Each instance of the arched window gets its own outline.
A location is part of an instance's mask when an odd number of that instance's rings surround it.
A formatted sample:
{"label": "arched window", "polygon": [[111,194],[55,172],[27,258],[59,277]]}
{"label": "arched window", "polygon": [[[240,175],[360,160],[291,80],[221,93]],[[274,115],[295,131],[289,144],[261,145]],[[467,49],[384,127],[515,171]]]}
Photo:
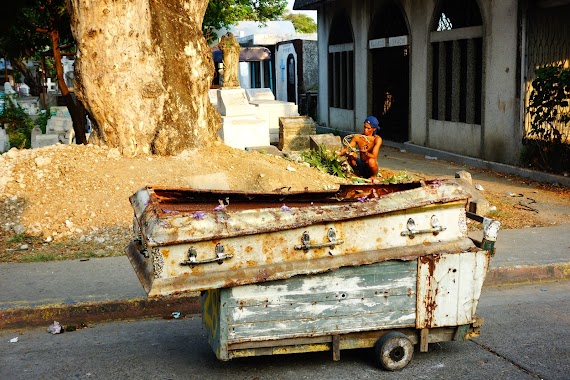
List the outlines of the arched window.
{"label": "arched window", "polygon": [[483,30],[481,13],[475,0],[440,0],[432,21],[430,37],[432,51],[431,118],[436,120],[462,122],[472,124],[481,124],[482,83],[483,41]]}
{"label": "arched window", "polygon": [[330,107],[352,110],[354,107],[354,40],[350,21],[345,13],[340,13],[335,16],[331,25],[328,50],[328,64],[329,103]]}

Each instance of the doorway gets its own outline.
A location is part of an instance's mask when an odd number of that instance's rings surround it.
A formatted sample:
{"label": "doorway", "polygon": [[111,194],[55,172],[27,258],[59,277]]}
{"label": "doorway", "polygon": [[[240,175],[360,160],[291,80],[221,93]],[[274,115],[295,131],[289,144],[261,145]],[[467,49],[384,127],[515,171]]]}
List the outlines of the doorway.
{"label": "doorway", "polygon": [[397,46],[371,50],[372,54],[372,114],[378,118],[381,128],[380,134],[385,139],[397,142],[403,142],[408,141],[409,89],[409,73],[408,73],[409,61],[408,46]]}
{"label": "doorway", "polygon": [[290,102],[297,103],[296,94],[296,67],[294,55],[290,54],[287,58],[287,101]]}
{"label": "doorway", "polygon": [[371,113],[378,118],[381,127],[380,134],[385,139],[397,142],[404,142],[409,140],[409,106],[410,102],[409,85],[409,48],[408,42],[409,36],[408,28],[403,10],[397,2],[392,0],[384,2],[375,12],[369,31],[370,68],[369,72],[371,79],[369,105]]}

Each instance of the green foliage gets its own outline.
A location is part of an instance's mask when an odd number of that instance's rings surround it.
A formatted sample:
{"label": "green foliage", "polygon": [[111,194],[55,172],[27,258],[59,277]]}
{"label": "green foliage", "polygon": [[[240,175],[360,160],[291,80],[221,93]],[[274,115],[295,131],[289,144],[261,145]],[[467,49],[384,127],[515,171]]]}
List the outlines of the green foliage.
{"label": "green foliage", "polygon": [[227,27],[235,24],[240,21],[257,21],[264,22],[272,20],[277,20],[285,11],[287,4],[287,0],[218,0],[214,1],[209,1],[202,25],[202,31],[209,43],[218,37],[214,31],[223,27]]}
{"label": "green foliage", "polygon": [[20,243],[24,241],[26,236],[24,235],[26,234],[15,234],[7,240],[8,242],[13,243]]}
{"label": "green foliage", "polygon": [[46,132],[47,122],[51,116],[49,108],[46,112],[42,113],[36,117],[35,122],[36,125],[41,129],[43,134],[47,133]]}
{"label": "green foliage", "polygon": [[309,150],[301,152],[301,158],[311,166],[316,168],[321,171],[328,174],[343,178],[345,178],[345,175],[342,169],[342,163],[338,158],[335,152],[328,150],[325,145],[320,145],[317,150]]}
{"label": "green foliage", "polygon": [[409,182],[413,181],[413,177],[408,174],[407,172],[403,171],[402,171],[397,174],[383,180],[382,182],[387,183],[402,183]]}
{"label": "green foliage", "polygon": [[34,123],[21,106],[18,105],[17,102],[6,97],[4,111],[0,115],[0,124],[4,125],[10,142],[10,146],[22,149],[31,147],[31,131],[36,126],[40,127],[44,133],[49,115],[43,115],[38,118],[37,123]]}
{"label": "green foliage", "polygon": [[58,29],[60,46],[72,44],[74,40],[72,36],[70,18],[66,8],[66,0],[20,0],[16,2],[9,2],[0,14],[0,51],[10,58],[19,59],[25,59],[29,58],[39,60],[40,54],[52,45],[48,32]]}
{"label": "green foliage", "polygon": [[533,88],[530,98],[528,111],[531,117],[530,130],[528,135],[531,139],[526,141],[528,147],[525,153],[527,159],[535,153],[540,157],[540,161],[534,160],[539,165],[546,169],[554,170],[559,163],[561,150],[563,156],[568,156],[568,135],[564,141],[564,131],[570,129],[570,113],[569,109],[570,95],[570,70],[559,66],[545,66],[535,70],[536,78],[532,83]]}
{"label": "green foliage", "polygon": [[289,13],[283,16],[283,20],[287,20],[292,22],[297,33],[317,33],[317,25],[313,19],[313,18],[303,14],[297,14]]}

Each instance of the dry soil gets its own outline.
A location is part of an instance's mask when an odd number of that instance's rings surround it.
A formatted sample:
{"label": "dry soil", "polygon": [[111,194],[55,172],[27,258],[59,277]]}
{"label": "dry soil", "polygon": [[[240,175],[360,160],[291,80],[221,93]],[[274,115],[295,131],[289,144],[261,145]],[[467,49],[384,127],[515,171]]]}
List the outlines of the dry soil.
{"label": "dry soil", "polygon": [[[59,145],[37,149],[23,150],[13,149],[0,156],[0,261],[30,261],[98,257],[120,255],[131,237],[132,223],[132,210],[128,197],[144,186],[222,188],[246,191],[270,191],[286,187],[294,191],[333,189],[344,180],[324,174],[304,164],[261,152],[247,152],[222,145],[196,150],[189,150],[176,157],[143,156],[130,158],[122,157],[117,150],[93,145]],[[569,222],[570,194],[567,188],[541,186],[514,179],[513,183],[524,187],[526,196],[519,197],[520,187],[504,188],[490,181],[483,181],[486,193],[497,209],[494,216],[503,223],[504,228],[534,227]],[[390,177],[401,170],[397,165],[390,168],[386,159],[386,167],[380,169],[384,178]],[[416,179],[430,177],[424,173],[410,171],[408,178]],[[393,150],[389,156],[398,161],[398,150]],[[404,167],[417,167],[417,164],[403,162]],[[401,160],[412,158],[408,153]],[[516,196],[506,196],[510,192]]]}

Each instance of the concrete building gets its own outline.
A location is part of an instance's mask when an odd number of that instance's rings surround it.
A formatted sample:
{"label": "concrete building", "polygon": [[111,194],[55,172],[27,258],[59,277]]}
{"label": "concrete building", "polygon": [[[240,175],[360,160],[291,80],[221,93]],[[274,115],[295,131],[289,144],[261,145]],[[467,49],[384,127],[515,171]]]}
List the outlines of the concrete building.
{"label": "concrete building", "polygon": [[383,137],[391,140],[410,142],[417,145],[498,162],[514,164],[518,162],[528,123],[526,109],[535,67],[547,64],[570,65],[570,0],[353,0],[295,0],[294,10],[316,10],[318,14],[318,49],[319,71],[318,121],[327,127],[347,131],[359,131],[367,114],[373,114],[381,121]]}
{"label": "concrete building", "polygon": [[316,98],[316,91],[318,88],[318,47],[316,37],[314,40],[306,39],[296,39],[287,41],[283,41],[276,44],[275,60],[276,64],[276,76],[275,96],[277,100],[292,102],[299,106],[299,111],[305,115],[309,115],[313,117],[316,112],[310,112],[310,110],[316,111],[316,101],[314,107],[310,107],[312,97]]}
{"label": "concrete building", "polygon": [[[270,21],[264,24],[252,21],[241,21],[237,25],[215,32],[220,36],[228,32],[232,32],[242,47],[264,47],[270,51],[270,58],[265,60],[244,62],[240,62],[239,71],[239,80],[242,87],[247,89],[254,88],[270,88],[277,100],[290,101],[298,104],[299,94],[305,92],[304,84],[310,82],[311,87],[317,80],[316,69],[317,65],[316,44],[317,34],[297,34],[291,21]],[[289,42],[295,45],[290,53],[294,56],[294,73],[302,72],[300,78],[295,74],[295,90],[290,90],[289,99],[295,98],[295,100],[288,100],[287,93],[287,85],[283,83],[284,73],[288,69],[285,63],[286,58],[282,61],[282,54],[277,52],[277,46],[285,42]],[[312,71],[312,82],[302,73]],[[303,56],[307,56],[307,65],[303,65]]]}

